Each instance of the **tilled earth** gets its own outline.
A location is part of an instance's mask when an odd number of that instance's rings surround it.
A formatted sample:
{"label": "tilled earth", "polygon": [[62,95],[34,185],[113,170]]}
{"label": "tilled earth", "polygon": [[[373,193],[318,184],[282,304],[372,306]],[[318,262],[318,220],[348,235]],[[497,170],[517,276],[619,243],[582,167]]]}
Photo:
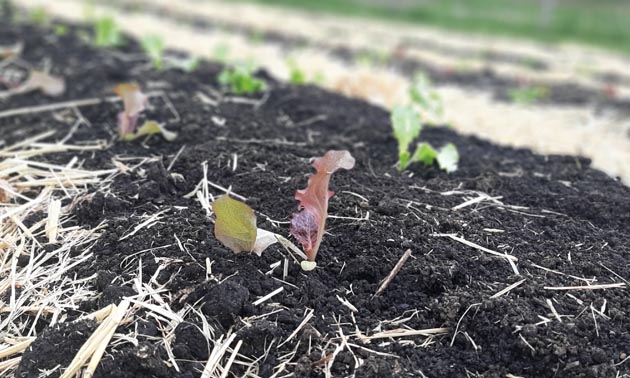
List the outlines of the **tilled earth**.
{"label": "tilled earth", "polygon": [[[630,188],[589,166],[587,158],[536,155],[528,150],[502,147],[473,137],[464,137],[445,127],[426,127],[421,137],[436,145],[455,142],[462,157],[458,171],[450,176],[434,167],[413,166],[405,173],[396,171],[397,149],[386,110],[311,86],[290,86],[259,73],[268,82],[268,90],[245,100],[222,91],[214,79],[222,67],[205,61],[194,73],[152,70],[131,39],[120,50],[95,49],[78,39],[75,27],[64,37],[28,26],[12,26],[2,22],[0,44],[24,41],[23,60],[40,67],[48,60],[54,73],[66,78],[68,89],[62,98],[52,100],[40,94],[19,95],[0,102],[3,110],[69,100],[109,96],[115,83],[135,80],[147,90],[163,90],[166,95],[153,97],[146,117],[158,120],[180,135],[172,144],[156,137],[129,143],[118,142],[114,123],[121,104],[107,102],[80,108],[80,114],[90,122],[73,131],[67,143],[80,144],[101,139],[109,145],[104,151],[56,154],[49,161],[62,164],[76,155],[86,168],[109,168],[123,161],[130,169],[81,200],[72,223],[85,228],[105,224],[105,232],[93,248],[96,258],[71,272],[81,278],[97,274],[90,284],[102,294],[95,300],[85,301],[58,326],[41,329],[35,342],[24,354],[15,377],[37,377],[45,370],[58,377],[96,325],[71,320],[137,293],[133,280],[162,288],[162,297],[173,311],[192,307],[169,341],[177,368],[172,363],[161,335],[162,321],[149,316],[118,327],[117,333],[128,338],[109,347],[96,372],[96,377],[200,377],[215,341],[230,332],[243,342],[239,359],[257,365],[257,376],[292,374],[298,377],[340,376],[373,377],[466,377],[471,376],[612,377],[630,374],[630,345],[627,280],[630,276]],[[358,161],[355,168],[332,177],[329,226],[319,254],[317,270],[304,273],[282,247],[273,245],[261,256],[232,253],[214,239],[212,222],[195,196],[188,196],[206,176],[212,195],[224,194],[216,186],[229,187],[257,211],[259,227],[288,236],[288,219],[296,207],[293,193],[304,186],[312,169],[308,160],[331,149],[348,149]],[[52,128],[57,131],[48,141],[58,141],[70,132],[77,114],[69,109],[0,118],[0,137],[7,145]],[[446,334],[365,339],[390,329],[419,330],[447,327]],[[376,289],[408,248],[413,254],[381,296],[375,296]],[[480,246],[519,259],[512,265],[505,258],[467,246],[444,234],[456,235]],[[160,211],[159,221],[134,233],[136,226]],[[284,290],[259,306],[252,302],[280,287]],[[231,374],[242,377],[247,367],[234,363]],[[311,309],[315,315],[291,338]],[[472,198],[488,195],[468,206],[452,209]],[[522,280],[521,284],[497,298],[497,292]],[[619,287],[599,290],[597,285],[614,284]],[[209,325],[213,339],[202,332]],[[553,290],[571,286],[574,290]]]}

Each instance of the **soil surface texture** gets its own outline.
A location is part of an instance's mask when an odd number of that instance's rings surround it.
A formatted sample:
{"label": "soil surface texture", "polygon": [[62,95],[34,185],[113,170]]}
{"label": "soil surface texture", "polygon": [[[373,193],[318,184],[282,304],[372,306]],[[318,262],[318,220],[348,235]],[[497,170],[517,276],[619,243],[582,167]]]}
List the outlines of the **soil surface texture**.
{"label": "soil surface texture", "polygon": [[[452,141],[462,157],[457,171],[449,175],[436,168],[413,164],[405,173],[396,171],[397,149],[386,110],[311,86],[290,86],[258,72],[267,83],[266,91],[244,98],[222,90],[215,79],[222,66],[205,61],[193,72],[153,69],[132,39],[118,49],[97,49],[84,41],[87,30],[72,26],[62,37],[49,30],[0,22],[0,45],[23,41],[22,60],[37,68],[46,67],[66,80],[67,92],[53,99],[36,92],[0,100],[0,111],[64,101],[112,96],[111,87],[120,82],[137,81],[146,92],[162,90],[165,94],[151,97],[145,117],[162,122],[179,137],[170,143],[157,136],[126,143],[117,139],[116,120],[122,104],[107,101],[78,109],[88,122],[74,128],[78,113],[72,108],[0,118],[0,144],[11,144],[45,131],[57,131],[46,141],[79,144],[101,140],[108,146],[100,151],[51,154],[47,161],[65,165],[75,155],[87,169],[108,169],[121,162],[130,168],[80,200],[70,225],[89,228],[104,224],[104,233],[94,246],[95,260],[78,266],[71,274],[93,278],[90,284],[102,294],[95,300],[85,301],[57,327],[41,329],[21,361],[15,377],[38,377],[44,369],[57,378],[92,331],[95,325],[74,319],[137,293],[134,279],[160,289],[160,296],[174,312],[191,307],[170,337],[170,357],[161,334],[163,319],[149,317],[119,326],[117,333],[129,337],[108,347],[94,377],[200,377],[217,339],[230,333],[243,342],[238,358],[256,366],[257,376],[325,377],[327,373],[335,377],[618,377],[630,374],[630,298],[627,285],[630,278],[630,188],[592,168],[588,159],[570,156],[538,156],[527,150],[501,147],[473,137],[463,137],[446,127],[425,127],[420,138],[438,146]],[[313,169],[309,160],[332,149],[348,149],[358,161],[354,169],[334,174],[331,181],[330,217],[314,271],[307,272],[277,243],[261,255],[232,253],[214,238],[213,224],[194,192],[206,177],[213,197],[224,194],[218,185],[244,197],[257,214],[258,227],[288,236],[288,219],[296,211],[295,190],[304,188]],[[412,255],[382,294],[374,295],[381,283],[408,248]],[[243,363],[233,363],[230,376],[241,377],[247,369]],[[283,291],[257,306],[252,303],[282,286]],[[134,232],[135,228],[159,212],[159,220]],[[446,329],[433,335],[412,330]],[[607,290],[598,285],[619,284]],[[397,329],[399,334],[382,334]]]}

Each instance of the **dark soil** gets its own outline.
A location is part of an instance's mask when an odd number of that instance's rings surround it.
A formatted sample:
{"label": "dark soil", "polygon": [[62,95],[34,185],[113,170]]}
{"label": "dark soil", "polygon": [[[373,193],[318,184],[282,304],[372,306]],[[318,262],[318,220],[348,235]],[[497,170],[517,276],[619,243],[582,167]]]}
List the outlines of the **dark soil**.
{"label": "dark soil", "polygon": [[[516,77],[502,75],[496,72],[489,66],[481,71],[472,71],[455,67],[437,66],[433,63],[416,57],[411,57],[405,52],[411,47],[431,50],[461,58],[478,58],[479,53],[469,49],[448,47],[433,41],[415,38],[404,41],[398,46],[393,46],[390,56],[382,56],[380,50],[352,48],[293,35],[288,35],[227,22],[222,20],[213,20],[207,17],[175,12],[158,5],[130,3],[126,0],[114,0],[110,2],[129,12],[141,10],[163,18],[170,19],[195,28],[201,32],[219,29],[254,37],[269,44],[276,44],[289,51],[307,46],[329,52],[331,56],[347,62],[354,62],[365,56],[374,64],[380,64],[396,70],[411,80],[418,72],[423,72],[438,84],[449,84],[491,93],[496,99],[509,102],[513,101],[510,94],[516,88],[543,87],[549,94],[533,100],[537,103],[544,104],[582,106],[586,105],[593,106],[599,111],[612,110],[624,116],[630,115],[630,99],[618,97],[615,84],[630,80],[630,77],[616,74],[605,74],[595,77],[602,82],[601,89],[595,89],[568,82],[560,83],[551,83],[543,81],[529,81]],[[530,56],[492,51],[486,51],[481,54],[486,61],[506,62],[515,65],[520,65],[535,71],[541,71],[546,69],[545,63]]]}
{"label": "dark soil", "polygon": [[[594,284],[617,283],[630,279],[630,188],[590,167],[587,158],[536,155],[527,150],[502,147],[476,138],[461,136],[447,128],[426,127],[421,137],[436,145],[455,142],[462,157],[459,170],[449,176],[434,167],[413,166],[403,174],[394,169],[397,151],[385,110],[311,86],[291,86],[268,79],[269,88],[259,106],[222,101],[217,107],[202,103],[195,93],[219,89],[214,78],[222,67],[205,61],[195,73],[139,69],[146,61],[120,58],[139,51],[132,40],[121,50],[93,49],[76,36],[78,28],[63,37],[28,26],[12,26],[3,21],[0,25],[1,45],[20,39],[26,44],[23,59],[37,66],[49,59],[54,73],[67,77],[68,91],[61,99],[51,99],[36,93],[13,97],[0,103],[2,110],[65,100],[107,96],[116,82],[135,80],[145,88],[164,88],[181,119],[176,122],[161,98],[153,98],[147,116],[164,122],[180,135],[172,144],[155,137],[130,143],[118,142],[114,124],[121,104],[104,103],[79,109],[92,126],[81,126],[67,143],[79,144],[102,139],[109,143],[105,151],[50,155],[51,161],[64,162],[77,155],[87,168],[113,168],[112,158],[139,157],[124,163],[132,167],[148,156],[150,160],[91,193],[75,211],[74,223],[86,228],[106,222],[104,234],[93,248],[96,258],[73,272],[82,278],[98,273],[92,284],[102,294],[98,300],[81,303],[81,311],[70,313],[61,328],[43,331],[25,354],[16,377],[33,377],[49,366],[66,366],[89,332],[85,323],[70,323],[84,311],[88,313],[136,293],[130,281],[136,277],[140,260],[146,284],[152,277],[169,292],[165,297],[175,312],[189,305],[197,308],[213,330],[215,340],[230,329],[243,343],[241,354],[259,360],[259,377],[271,377],[282,356],[297,350],[285,372],[297,377],[324,377],[321,360],[335,351],[340,330],[358,347],[340,350],[331,369],[333,376],[380,377],[504,377],[508,375],[532,377],[612,377],[630,374],[630,330],[628,289],[553,291],[544,287],[585,285],[571,275],[595,280]],[[294,190],[303,188],[312,169],[308,160],[330,149],[348,149],[358,159],[355,169],[334,175],[329,213],[346,218],[330,218],[315,270],[307,273],[291,262],[284,284],[281,267],[268,274],[269,266],[287,257],[283,249],[275,244],[261,256],[232,253],[214,239],[212,224],[197,200],[185,198],[203,177],[202,163],[208,162],[207,179],[247,198],[247,203],[257,211],[259,227],[288,235],[287,221],[296,208]],[[137,333],[138,344],[124,343],[108,350],[96,372],[97,377],[199,377],[213,343],[203,335],[200,317],[190,312],[177,328],[171,344],[180,372],[171,367],[154,318],[119,327],[117,333]],[[58,131],[49,141],[60,141],[69,131],[76,116],[71,110],[0,118],[0,138],[6,145],[51,128]],[[402,327],[413,329],[447,327],[449,333],[429,339],[421,336],[376,340],[368,345],[353,337],[358,329],[365,335]],[[518,276],[506,261],[432,233],[454,233],[482,246],[517,256]],[[380,297],[373,294],[407,248],[414,253]],[[485,202],[456,211],[450,209],[477,195],[478,191],[500,198],[505,207]],[[144,217],[167,209],[160,222],[121,241]],[[308,307],[316,314],[292,341],[278,347],[300,324]],[[284,291],[259,307],[251,303],[282,285]],[[525,282],[502,297],[489,297],[522,278]],[[345,298],[359,310],[354,314],[336,298]],[[233,376],[243,375],[243,366],[233,365]],[[562,318],[558,321],[548,305],[548,298]],[[212,275],[207,276],[206,259],[211,262]],[[237,168],[232,170],[234,155],[238,156]],[[564,274],[552,273],[535,266],[541,266]],[[304,122],[325,114],[318,122]]]}

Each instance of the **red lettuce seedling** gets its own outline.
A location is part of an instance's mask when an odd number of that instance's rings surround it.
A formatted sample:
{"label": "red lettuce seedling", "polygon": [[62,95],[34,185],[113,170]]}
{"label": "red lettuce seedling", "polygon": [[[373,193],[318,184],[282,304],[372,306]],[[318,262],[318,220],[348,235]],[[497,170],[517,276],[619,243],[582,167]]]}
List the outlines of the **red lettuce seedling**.
{"label": "red lettuce seedling", "polygon": [[[307,188],[296,192],[295,199],[299,201],[298,208],[299,212],[294,214],[291,220],[290,232],[302,245],[309,261],[314,262],[324,233],[326,220],[328,213],[328,200],[334,193],[328,190],[330,178],[333,173],[342,168],[348,170],[354,168],[355,160],[348,151],[328,151],[324,156],[315,159],[313,165],[318,172],[309,178]],[[314,268],[314,264],[309,264],[310,269]]]}
{"label": "red lettuce seedling", "polygon": [[115,86],[113,90],[122,100],[124,105],[124,111],[118,114],[118,130],[121,138],[125,139],[127,135],[135,132],[139,115],[145,108],[148,101],[147,97],[142,93],[139,86],[134,83],[123,83]]}

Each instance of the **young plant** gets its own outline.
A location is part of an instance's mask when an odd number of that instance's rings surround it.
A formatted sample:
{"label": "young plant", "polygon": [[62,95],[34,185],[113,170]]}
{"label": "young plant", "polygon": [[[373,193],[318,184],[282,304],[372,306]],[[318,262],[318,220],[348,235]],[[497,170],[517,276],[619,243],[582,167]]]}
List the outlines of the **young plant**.
{"label": "young plant", "polygon": [[105,47],[103,48],[119,46],[122,42],[122,38],[120,30],[114,19],[111,17],[103,17],[96,19],[94,25],[94,44],[99,47]]}
{"label": "young plant", "polygon": [[339,169],[352,169],[356,161],[348,151],[329,151],[322,157],[316,158],[313,163],[317,173],[309,178],[306,189],[297,191],[294,198],[299,201],[298,208],[299,212],[293,214],[290,225],[290,232],[301,244],[309,262],[301,264],[304,270],[312,270],[315,266],[315,259],[324,234],[326,219],[328,215],[328,201],[334,193],[328,190],[331,175]]}
{"label": "young plant", "polygon": [[264,90],[266,85],[264,81],[253,76],[254,68],[250,65],[241,65],[243,64],[232,67],[227,67],[222,70],[218,76],[217,80],[222,85],[229,88],[229,90],[235,94],[252,94]]}
{"label": "young plant", "polygon": [[538,85],[536,86],[531,86],[523,87],[512,89],[508,93],[511,100],[514,103],[525,105],[530,105],[541,101],[549,97],[551,91],[546,87]]}
{"label": "young plant", "polygon": [[128,135],[135,133],[137,126],[137,122],[140,115],[145,109],[149,99],[141,92],[139,85],[132,83],[123,83],[115,86],[113,91],[123,100],[124,110],[118,114],[118,129],[121,139],[126,139]]}
{"label": "young plant", "polygon": [[415,76],[409,91],[409,95],[412,103],[418,106],[423,111],[437,116],[441,116],[443,112],[443,108],[442,101],[439,95],[433,87],[429,78],[425,74],[418,72]]}
{"label": "young plant", "polygon": [[256,217],[254,211],[249,206],[244,203],[231,198],[227,194],[212,202],[212,209],[215,215],[215,224],[214,231],[216,239],[235,253],[246,252],[253,252],[260,256],[266,248],[277,241],[275,234],[268,231],[256,228]]}
{"label": "young plant", "polygon": [[29,17],[31,21],[32,22],[37,25],[44,26],[48,25],[50,22],[50,17],[45,8],[43,7],[37,7],[30,12]]}
{"label": "young plant", "polygon": [[[398,105],[392,110],[391,119],[394,135],[398,142],[399,165],[399,169],[402,170],[406,169],[411,162],[409,148],[414,139],[418,137],[422,128],[419,116],[412,107]],[[417,155],[414,152],[414,157]]]}
{"label": "young plant", "polygon": [[428,166],[432,165],[437,161],[439,167],[449,173],[456,171],[459,157],[456,147],[451,142],[437,150],[428,143],[424,142],[417,144],[415,151],[411,154],[409,148],[411,144],[420,134],[422,127],[419,114],[411,107],[407,106],[396,106],[391,113],[391,122],[394,135],[398,142],[398,150],[399,156],[398,169],[401,171],[406,169],[411,163],[420,162]]}
{"label": "young plant", "polygon": [[290,71],[289,74],[289,80],[291,84],[298,85],[303,85],[307,83],[306,74],[300,68],[295,60],[289,59],[287,62]]}
{"label": "young plant", "polygon": [[156,36],[148,36],[142,39],[141,44],[144,51],[150,59],[153,66],[156,70],[160,71],[163,67],[165,46],[163,41],[160,37]]}
{"label": "young plant", "polygon": [[137,129],[138,120],[139,116],[145,109],[148,103],[148,98],[141,91],[139,86],[134,83],[117,84],[113,91],[123,100],[124,110],[118,114],[118,131],[121,139],[125,141],[131,141],[145,135],[160,134],[166,140],[170,142],[177,138],[177,134],[173,132],[166,130],[162,124],[154,121],[145,121],[141,127]]}

